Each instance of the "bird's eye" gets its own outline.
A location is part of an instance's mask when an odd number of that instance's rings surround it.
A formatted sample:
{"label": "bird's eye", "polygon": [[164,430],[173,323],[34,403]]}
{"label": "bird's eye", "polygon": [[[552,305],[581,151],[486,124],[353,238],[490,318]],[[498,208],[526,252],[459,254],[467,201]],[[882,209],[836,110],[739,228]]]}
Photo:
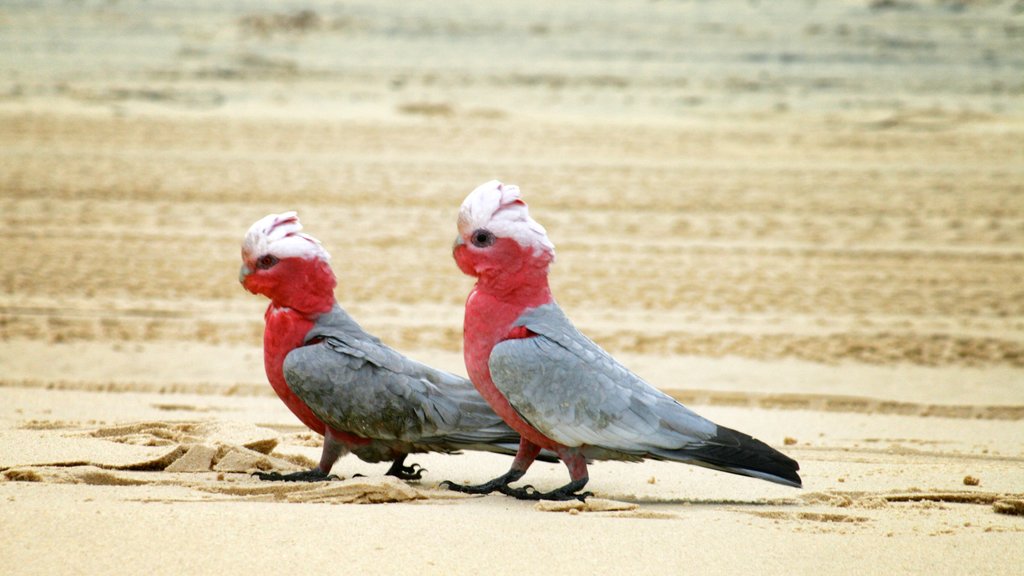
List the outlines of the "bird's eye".
{"label": "bird's eye", "polygon": [[272,267],[278,263],[279,259],[272,255],[268,254],[259,258],[256,262],[256,267],[259,269],[268,269]]}
{"label": "bird's eye", "polygon": [[496,238],[493,233],[485,229],[478,229],[471,234],[471,241],[474,246],[482,248],[490,246],[495,242]]}

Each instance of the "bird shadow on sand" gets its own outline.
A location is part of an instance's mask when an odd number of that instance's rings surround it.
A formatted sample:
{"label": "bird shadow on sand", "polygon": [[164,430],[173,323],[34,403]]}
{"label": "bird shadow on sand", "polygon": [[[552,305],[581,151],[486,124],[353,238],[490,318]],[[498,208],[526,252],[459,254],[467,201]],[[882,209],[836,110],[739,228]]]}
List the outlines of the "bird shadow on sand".
{"label": "bird shadow on sand", "polygon": [[708,498],[647,496],[639,497],[631,495],[600,494],[601,498],[641,505],[665,505],[719,507],[724,506],[769,506],[773,507],[788,506],[799,506],[805,504],[799,498],[754,498],[750,499],[736,498]]}

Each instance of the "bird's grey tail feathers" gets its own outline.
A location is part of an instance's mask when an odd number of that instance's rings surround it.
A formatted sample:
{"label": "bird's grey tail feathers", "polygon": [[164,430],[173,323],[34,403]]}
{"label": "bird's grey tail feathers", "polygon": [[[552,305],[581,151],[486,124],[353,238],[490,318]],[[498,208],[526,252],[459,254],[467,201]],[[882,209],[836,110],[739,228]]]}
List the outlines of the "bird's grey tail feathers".
{"label": "bird's grey tail feathers", "polygon": [[686,447],[674,450],[662,449],[651,450],[652,456],[669,460],[684,462],[730,473],[757,478],[792,487],[802,488],[802,481],[798,474],[799,464],[794,460],[767,445],[763,442],[741,432],[719,426],[716,436],[697,446]]}

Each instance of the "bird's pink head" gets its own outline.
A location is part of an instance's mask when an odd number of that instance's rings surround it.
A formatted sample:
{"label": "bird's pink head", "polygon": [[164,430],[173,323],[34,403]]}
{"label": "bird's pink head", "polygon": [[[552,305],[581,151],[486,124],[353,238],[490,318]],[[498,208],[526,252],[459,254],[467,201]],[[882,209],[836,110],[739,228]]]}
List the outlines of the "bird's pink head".
{"label": "bird's pink head", "polygon": [[457,264],[464,273],[478,278],[485,287],[508,286],[518,283],[543,283],[545,287],[548,267],[555,259],[554,245],[548,237],[545,228],[530,217],[527,204],[523,201],[518,187],[494,180],[479,186],[468,195],[462,204],[458,220],[458,234],[453,251]]}
{"label": "bird's pink head", "polygon": [[334,301],[333,290],[337,282],[329,264],[330,256],[317,239],[301,232],[302,226],[295,211],[279,214],[271,214],[255,222],[249,229],[244,239],[241,252],[243,262],[239,274],[239,280],[245,289],[253,293],[268,296],[276,306],[290,308],[306,313],[315,313],[329,310]]}

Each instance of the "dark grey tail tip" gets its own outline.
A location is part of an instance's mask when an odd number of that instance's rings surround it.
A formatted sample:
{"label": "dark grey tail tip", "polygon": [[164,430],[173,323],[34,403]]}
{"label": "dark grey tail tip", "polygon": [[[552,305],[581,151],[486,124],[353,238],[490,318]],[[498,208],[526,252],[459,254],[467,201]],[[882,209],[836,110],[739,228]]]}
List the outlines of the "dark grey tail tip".
{"label": "dark grey tail tip", "polygon": [[791,477],[777,477],[777,483],[779,483],[793,488],[802,489],[803,487],[802,479],[798,475],[794,473]]}
{"label": "dark grey tail tip", "polygon": [[761,470],[746,469],[732,470],[727,471],[767,481],[785,486],[799,489],[803,488],[802,478],[794,471],[776,472],[768,472]]}

